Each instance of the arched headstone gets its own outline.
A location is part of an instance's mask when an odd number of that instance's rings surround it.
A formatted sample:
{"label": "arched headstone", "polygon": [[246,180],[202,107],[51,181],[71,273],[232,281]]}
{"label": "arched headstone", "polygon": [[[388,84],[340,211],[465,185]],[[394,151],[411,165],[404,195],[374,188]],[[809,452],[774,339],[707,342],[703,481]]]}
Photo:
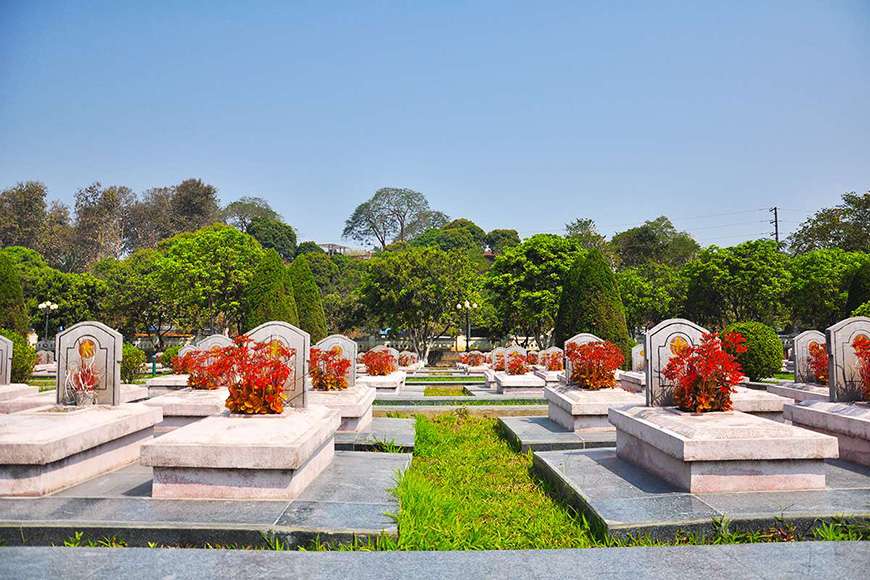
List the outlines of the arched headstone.
{"label": "arched headstone", "polygon": [[572,368],[571,362],[568,358],[566,353],[570,344],[582,345],[592,342],[603,342],[603,339],[591,333],[578,333],[564,342],[564,366],[566,379],[569,385],[571,384]]}
{"label": "arched headstone", "polygon": [[356,362],[358,354],[358,348],[357,343],[344,335],[334,334],[327,337],[316,343],[315,347],[322,351],[327,351],[337,346],[341,349],[343,358],[351,361],[346,374],[348,384],[348,388],[353,388],[356,382],[357,372]]}
{"label": "arched headstone", "polygon": [[632,367],[632,371],[643,371],[645,364],[645,348],[644,344],[639,344],[634,346],[631,350]]}
{"label": "arched headstone", "polygon": [[0,335],[0,385],[7,385],[11,384],[12,355],[13,355],[13,345],[12,341],[4,336]]}
{"label": "arched headstone", "polygon": [[121,403],[120,390],[121,379],[120,372],[122,357],[123,338],[120,333],[99,322],[89,321],[78,323],[57,334],[56,339],[57,367],[56,400],[59,404],[71,402],[68,390],[71,380],[75,377],[75,373],[86,371],[94,376],[96,381],[94,388],[94,403],[99,404],[119,405]]}
{"label": "arched headstone", "polygon": [[795,381],[799,383],[813,383],[817,381],[817,378],[811,369],[809,349],[813,343],[825,346],[825,338],[824,334],[816,330],[809,330],[799,334],[794,338],[792,350],[794,354],[794,369]]}
{"label": "arched headstone", "polygon": [[830,396],[831,401],[854,401],[863,399],[863,385],[859,372],[859,363],[852,344],[856,338],[863,335],[870,339],[870,318],[861,316],[846,319],[833,325],[826,330],[827,348],[829,358],[828,377]]}
{"label": "arched headstone", "polygon": [[195,344],[198,350],[208,350],[214,347],[222,348],[233,345],[234,343],[232,339],[222,334],[214,334],[204,338]]}
{"label": "arched headstone", "polygon": [[399,358],[399,352],[397,349],[383,345],[379,345],[369,350],[376,351],[383,351],[388,352],[393,359],[396,365],[398,366]]}
{"label": "arched headstone", "polygon": [[645,368],[646,378],[646,406],[673,406],[673,388],[661,374],[673,354],[677,353],[681,348],[697,345],[707,330],[693,322],[683,319],[669,319],[661,322],[646,332],[645,342],[646,362]]}
{"label": "arched headstone", "polygon": [[293,367],[293,378],[288,380],[285,386],[285,397],[287,406],[300,408],[304,408],[306,404],[305,397],[305,379],[307,372],[310,344],[310,335],[299,328],[282,321],[272,321],[260,325],[245,334],[255,342],[270,343],[275,340],[294,350]]}

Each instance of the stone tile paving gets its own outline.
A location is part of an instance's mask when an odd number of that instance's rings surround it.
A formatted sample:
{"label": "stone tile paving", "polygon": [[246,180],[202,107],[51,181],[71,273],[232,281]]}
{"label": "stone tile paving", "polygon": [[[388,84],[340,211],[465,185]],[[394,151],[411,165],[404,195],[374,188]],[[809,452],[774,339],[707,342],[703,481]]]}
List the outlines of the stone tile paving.
{"label": "stone tile paving", "polygon": [[752,492],[705,494],[693,494],[682,491],[661,479],[617,457],[613,448],[606,449],[545,451],[534,452],[534,467],[542,476],[553,483],[566,501],[587,515],[595,527],[619,537],[648,534],[658,539],[671,540],[678,531],[711,533],[714,528],[714,518],[728,517],[735,529],[754,530],[774,526],[778,519],[788,520],[804,532],[818,521],[843,516],[865,520],[870,519],[870,469],[840,460],[826,460],[827,489],[823,490],[776,492]]}
{"label": "stone tile paving", "polygon": [[361,451],[377,451],[382,443],[390,443],[398,447],[401,452],[413,452],[415,439],[415,420],[411,419],[380,417],[375,417],[372,421],[371,427],[365,431],[360,433],[352,432],[336,434],[335,443],[336,450]]}
{"label": "stone tile paving", "polygon": [[616,430],[587,432],[581,434],[574,431],[569,431],[546,416],[499,417],[501,431],[505,437],[524,453],[529,450],[540,451],[574,449],[585,449],[615,446]]}
{"label": "stone tile paving", "polygon": [[807,542],[800,543],[538,551],[424,552],[282,552],[227,550],[189,550],[133,548],[111,550],[87,548],[0,548],[0,577],[21,579],[40,578],[172,578],[176,580],[223,577],[243,578],[304,578],[308,580],[347,578],[362,580],[413,578],[468,580],[474,578],[526,578],[531,579],[580,578],[645,580],[649,579],[728,578],[843,580],[865,578],[870,557],[870,542]]}

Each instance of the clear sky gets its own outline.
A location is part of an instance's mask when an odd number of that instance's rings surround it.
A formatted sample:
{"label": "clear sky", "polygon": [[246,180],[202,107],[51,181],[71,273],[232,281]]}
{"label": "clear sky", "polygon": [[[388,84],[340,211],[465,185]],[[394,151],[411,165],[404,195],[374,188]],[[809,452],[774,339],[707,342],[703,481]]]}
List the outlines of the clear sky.
{"label": "clear sky", "polygon": [[455,217],[469,217],[485,228],[512,227],[524,234],[560,230],[572,217],[592,217],[606,234],[666,213],[703,243],[730,244],[769,233],[765,207],[782,205],[783,228],[790,229],[812,209],[835,204],[843,191],[870,189],[870,0],[751,2],[505,2],[340,2],[0,1],[0,188],[29,178],[46,182],[51,196],[70,201],[76,188],[95,181],[128,185],[137,191],[197,176],[217,186],[224,203],[244,195],[262,195],[307,239],[338,242],[344,220],[358,204],[382,186],[410,187],[426,193],[433,207]]}

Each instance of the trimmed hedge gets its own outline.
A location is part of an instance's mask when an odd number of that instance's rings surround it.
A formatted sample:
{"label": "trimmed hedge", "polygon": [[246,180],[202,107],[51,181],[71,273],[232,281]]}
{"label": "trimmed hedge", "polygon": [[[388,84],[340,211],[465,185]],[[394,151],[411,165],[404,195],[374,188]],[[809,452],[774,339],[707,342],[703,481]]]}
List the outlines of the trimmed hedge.
{"label": "trimmed hedge", "polygon": [[132,383],[137,376],[146,361],[146,357],[145,352],[133,345],[128,343],[123,343],[122,359],[121,366],[121,379],[122,383],[128,384]]}
{"label": "trimmed hedge", "polygon": [[325,313],[323,307],[321,294],[305,257],[301,254],[288,267],[289,276],[294,290],[299,317],[299,327],[311,335],[312,344],[326,337],[328,333]]}
{"label": "trimmed hedge", "polygon": [[782,369],[783,351],[783,346],[774,329],[762,323],[749,321],[733,323],[725,328],[725,332],[739,332],[746,340],[746,352],[736,355],[737,361],[741,364],[744,374],[748,376],[750,380],[755,381],[765,378],[771,377]]}
{"label": "trimmed hedge", "polygon": [[298,327],[300,323],[294,289],[282,259],[275,250],[267,250],[263,256],[246,295],[245,304],[245,325],[242,331],[247,331],[268,321],[280,321],[287,322]]}
{"label": "trimmed hedge", "polygon": [[0,327],[9,329],[21,335],[26,335],[29,329],[29,319],[28,312],[25,306],[22,287],[19,275],[12,260],[4,253],[0,253]]}
{"label": "trimmed hedge", "polygon": [[630,353],[631,343],[625,317],[625,309],[620,296],[616,278],[607,260],[599,250],[593,248],[577,257],[564,279],[562,295],[554,332],[555,344],[559,346],[576,334],[582,332],[589,332],[618,346],[623,353],[628,365],[631,360]]}
{"label": "trimmed hedge", "polygon": [[12,330],[4,329],[0,329],[0,334],[12,341],[13,345],[13,353],[11,373],[11,382],[16,383],[27,383],[31,377],[35,365],[37,360],[37,355],[35,350],[28,342],[24,336]]}

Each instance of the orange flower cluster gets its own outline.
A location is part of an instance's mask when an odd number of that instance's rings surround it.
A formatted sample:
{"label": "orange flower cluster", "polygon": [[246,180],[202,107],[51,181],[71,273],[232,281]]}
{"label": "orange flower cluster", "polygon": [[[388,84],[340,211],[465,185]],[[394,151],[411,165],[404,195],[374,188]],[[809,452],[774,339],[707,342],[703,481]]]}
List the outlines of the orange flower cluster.
{"label": "orange flower cluster", "polygon": [[473,351],[467,354],[466,364],[470,366],[479,366],[484,364],[485,360],[485,356],[480,352],[476,351]]}
{"label": "orange flower cluster", "polygon": [[253,341],[244,334],[234,339],[234,344],[226,347],[216,347],[204,353],[197,353],[209,360],[204,372],[211,374],[213,382],[227,378],[225,382],[229,390],[226,406],[232,413],[247,414],[279,414],[283,412],[284,404],[284,387],[286,382],[294,377],[293,364],[296,354],[294,349],[287,347],[278,341],[259,343]]}
{"label": "orange flower cluster", "polygon": [[595,390],[616,387],[615,371],[624,363],[624,355],[616,345],[608,341],[595,341],[583,344],[571,343],[567,344],[565,353],[571,363],[571,371],[570,382],[588,390]]}
{"label": "orange flower cluster", "polygon": [[828,381],[828,365],[829,359],[825,345],[817,342],[811,342],[808,346],[808,365],[815,378],[815,382],[826,385]]}
{"label": "orange flower cluster", "polygon": [[344,357],[342,348],[337,344],[328,350],[323,350],[313,347],[310,350],[309,372],[312,380],[312,388],[316,390],[343,390],[348,388],[347,373],[352,363],[350,359]]}
{"label": "orange flower cluster", "polygon": [[363,354],[363,362],[367,368],[368,374],[374,376],[385,376],[390,374],[398,369],[395,358],[388,352],[384,350],[371,350]]}
{"label": "orange flower cluster", "polygon": [[507,363],[506,372],[510,375],[522,375],[528,373],[530,369],[526,357],[519,353],[514,352],[510,354]]}
{"label": "orange flower cluster", "polygon": [[413,353],[400,353],[399,358],[399,365],[405,367],[409,367],[417,362],[417,355]]}
{"label": "orange flower cluster", "polygon": [[865,335],[859,335],[853,340],[852,345],[859,363],[859,374],[862,382],[864,399],[870,401],[870,339]]}
{"label": "orange flower cluster", "polygon": [[707,333],[702,336],[700,344],[696,346],[686,346],[678,351],[668,362],[662,374],[674,384],[674,399],[678,407],[684,411],[699,413],[711,411],[728,411],[732,408],[731,396],[734,386],[739,383],[743,375],[742,368],[731,353],[737,354],[746,352],[745,339],[740,333],[728,333],[721,337],[716,333]]}
{"label": "orange flower cluster", "polygon": [[526,358],[528,364],[533,365],[534,365],[538,364],[539,360],[539,354],[536,352],[528,352]]}
{"label": "orange flower cluster", "polygon": [[174,357],[172,363],[174,372],[188,374],[188,386],[194,389],[212,390],[225,386],[229,383],[227,377],[219,375],[212,366],[214,359],[222,353],[221,347],[214,346],[207,351],[199,350],[191,351],[180,357]]}
{"label": "orange flower cluster", "polygon": [[497,371],[505,371],[505,358],[504,354],[492,354],[493,359],[492,364],[492,370]]}
{"label": "orange flower cluster", "polygon": [[560,371],[564,370],[564,363],[563,356],[557,352],[542,354],[540,358],[541,364],[549,371]]}

